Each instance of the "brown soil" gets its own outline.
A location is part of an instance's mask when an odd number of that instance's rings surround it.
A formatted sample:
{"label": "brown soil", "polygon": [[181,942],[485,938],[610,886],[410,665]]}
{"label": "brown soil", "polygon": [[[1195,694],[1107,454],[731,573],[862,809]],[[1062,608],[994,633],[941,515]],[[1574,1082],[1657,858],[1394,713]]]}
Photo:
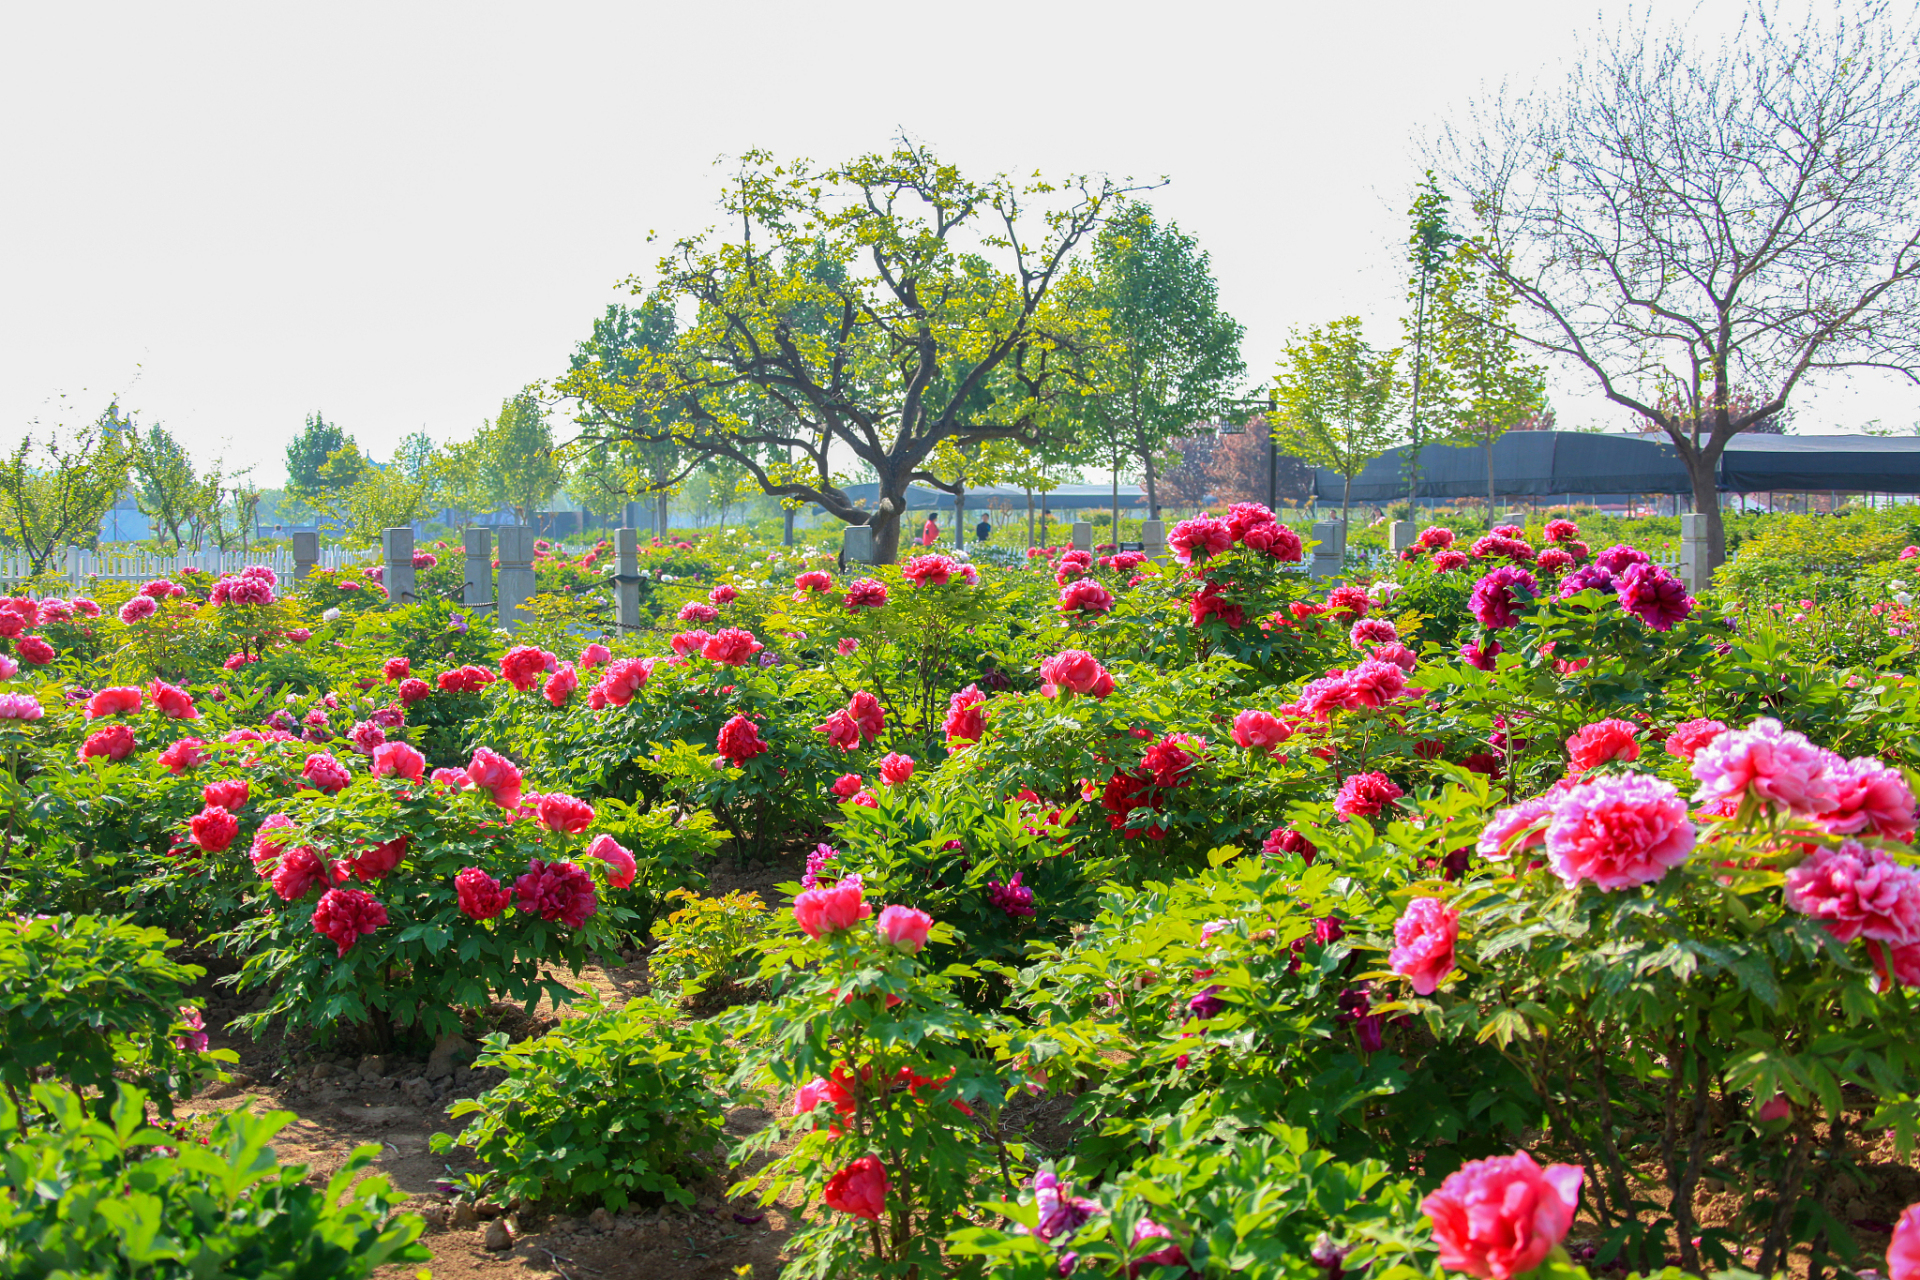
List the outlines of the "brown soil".
{"label": "brown soil", "polygon": [[[230,1021],[254,1005],[209,981],[198,993],[206,999],[206,1023],[214,1047],[234,1049],[242,1059],[228,1082],[214,1085],[176,1107],[182,1120],[243,1107],[291,1112],[295,1117],[274,1143],[282,1163],[308,1165],[311,1181],[322,1185],[357,1145],[379,1144],[373,1167],[409,1197],[406,1208],[425,1218],[434,1280],[550,1274],[572,1280],[696,1280],[735,1276],[774,1277],[784,1263],[783,1246],[794,1225],[787,1205],[761,1206],[725,1195],[731,1179],[718,1153],[692,1208],[648,1207],[575,1216],[541,1205],[459,1205],[448,1179],[481,1166],[461,1147],[437,1156],[428,1147],[432,1133],[458,1131],[447,1110],[457,1099],[479,1095],[500,1075],[471,1068],[471,1046],[455,1056],[450,1072],[424,1055],[381,1056],[316,1048],[305,1034],[267,1033],[259,1042],[227,1029]],[[578,975],[554,974],[577,989],[591,987],[613,1008],[649,990],[644,955],[633,951],[589,966]],[[516,1040],[539,1034],[573,1011],[541,1004],[531,1017],[519,1005],[495,1004],[473,1019],[472,1034],[503,1030]],[[709,892],[754,889],[769,905],[780,901],[771,886],[800,874],[784,862],[775,866],[719,864],[709,870]],[[728,1135],[744,1137],[765,1123],[768,1113],[740,1106],[728,1112]],[[420,1266],[394,1266],[380,1272],[384,1280],[411,1280]]]}

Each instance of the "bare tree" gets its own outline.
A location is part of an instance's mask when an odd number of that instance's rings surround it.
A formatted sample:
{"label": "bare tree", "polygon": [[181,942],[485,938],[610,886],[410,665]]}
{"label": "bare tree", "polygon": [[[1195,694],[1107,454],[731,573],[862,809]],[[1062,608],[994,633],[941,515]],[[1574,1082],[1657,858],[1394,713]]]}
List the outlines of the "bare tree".
{"label": "bare tree", "polygon": [[1584,54],[1552,88],[1528,95],[1498,95],[1441,138],[1439,162],[1482,220],[1497,268],[1531,313],[1523,336],[1590,372],[1610,399],[1658,425],[1673,442],[1691,477],[1695,509],[1707,515],[1713,565],[1725,558],[1715,479],[1720,454],[1734,434],[1779,415],[1805,378],[1832,369],[1884,369],[1920,382],[1916,279],[1920,274],[1920,66],[1907,11],[1872,2],[1786,24],[1774,5],[1758,5],[1718,50],[1699,47],[1683,29],[1623,28]]}

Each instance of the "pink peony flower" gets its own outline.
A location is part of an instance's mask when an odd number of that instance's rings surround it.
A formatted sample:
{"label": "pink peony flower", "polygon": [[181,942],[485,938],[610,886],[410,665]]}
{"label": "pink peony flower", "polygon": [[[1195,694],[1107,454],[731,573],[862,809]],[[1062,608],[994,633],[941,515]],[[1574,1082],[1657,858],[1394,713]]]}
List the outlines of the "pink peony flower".
{"label": "pink peony flower", "polygon": [[[1888,1280],[1920,1280],[1920,1203],[1906,1207],[1897,1221],[1887,1253]],[[1910,546],[1901,553],[1901,559],[1912,558],[1912,554],[1920,554],[1920,550]]]}
{"label": "pink peony flower", "polygon": [[1662,567],[1649,564],[1635,564],[1616,578],[1617,593],[1622,607],[1639,617],[1653,630],[1664,632],[1688,618],[1696,602],[1687,594],[1684,584]]}
{"label": "pink peony flower", "polygon": [[514,884],[515,904],[518,911],[550,921],[564,923],[570,928],[579,928],[599,909],[592,879],[584,870],[568,862],[545,863],[534,858],[529,864],[529,871],[517,879]]}
{"label": "pink peony flower", "polygon": [[593,822],[595,815],[593,807],[585,801],[563,793],[551,793],[541,797],[536,808],[539,824],[556,833],[577,834],[584,832]]}
{"label": "pink peony flower", "polygon": [[1417,665],[1418,657],[1408,646],[1398,643],[1390,643],[1377,646],[1371,652],[1371,658],[1379,662],[1390,663],[1400,668],[1403,673],[1411,674]]}
{"label": "pink peony flower", "polygon": [[229,779],[210,782],[203,787],[203,801],[207,806],[224,808],[230,812],[238,811],[246,806],[250,798],[250,785],[245,779]]}
{"label": "pink peony flower", "polygon": [[1861,937],[1898,946],[1920,943],[1920,874],[1876,849],[1848,840],[1837,849],[1820,847],[1786,874],[1784,898],[1787,907],[1816,919],[1837,941],[1850,942]]}
{"label": "pink peony flower", "polygon": [[1824,829],[1834,834],[1854,834],[1866,830],[1879,837],[1911,842],[1916,830],[1916,803],[1902,772],[1871,757],[1861,757],[1834,766],[1828,771],[1838,794],[1833,808],[1817,816],[1817,820]]}
{"label": "pink peony flower", "polygon": [[676,615],[677,619],[684,622],[707,623],[715,621],[719,615],[718,610],[709,603],[694,601],[683,605]]}
{"label": "pink peony flower", "polygon": [[875,579],[863,578],[852,583],[844,597],[844,605],[851,610],[883,607],[889,601],[886,586]]}
{"label": "pink peony flower", "polygon": [[850,753],[859,747],[861,739],[859,728],[845,709],[835,709],[823,724],[814,726],[814,731],[826,734],[829,744]]}
{"label": "pink peony flower", "polygon": [[796,921],[810,937],[819,938],[829,933],[844,932],[872,914],[870,906],[864,902],[864,890],[857,877],[845,877],[832,886],[807,890],[794,899],[793,912]]}
{"label": "pink peony flower", "polygon": [[829,574],[816,570],[810,570],[797,575],[794,580],[795,587],[801,591],[825,592],[832,589],[832,579]]}
{"label": "pink peony flower", "polygon": [[1269,713],[1257,710],[1244,710],[1237,715],[1233,723],[1232,736],[1235,743],[1244,749],[1265,754],[1270,753],[1272,748],[1286,741],[1292,734],[1291,726]]}
{"label": "pink peony flower", "polygon": [[614,888],[626,888],[632,885],[637,873],[637,863],[632,853],[619,844],[611,835],[601,834],[588,844],[584,855],[606,863],[608,870],[608,884]]}
{"label": "pink peony flower", "polygon": [[958,569],[957,563],[942,555],[933,554],[912,557],[902,566],[901,575],[917,587],[947,585]]}
{"label": "pink peony flower", "polygon": [[1086,578],[1069,583],[1060,591],[1058,605],[1059,611],[1087,615],[1096,615],[1110,612],[1114,604],[1114,598],[1108,590],[1094,579]]}
{"label": "pink peony flower", "polygon": [[796,1116],[805,1115],[811,1112],[829,1096],[830,1083],[825,1077],[818,1077],[798,1087],[794,1094],[792,1104],[792,1114]]}
{"label": "pink peony flower", "polygon": [[393,839],[368,845],[363,851],[346,862],[354,876],[364,882],[373,882],[383,878],[397,868],[405,858],[410,845],[410,836],[403,835]]}
{"label": "pink peony flower", "polygon": [[1678,759],[1691,763],[1700,749],[1728,730],[1728,726],[1719,721],[1710,719],[1693,719],[1680,724],[1668,735],[1663,744],[1668,754]]}
{"label": "pink peony flower", "polygon": [[133,752],[137,744],[131,728],[123,723],[117,723],[91,734],[86,738],[79,752],[79,757],[83,762],[89,758],[99,757],[111,762],[121,761]]}
{"label": "pink peony flower", "polygon": [[360,889],[328,889],[321,897],[311,918],[315,933],[336,943],[339,957],[343,958],[360,936],[368,935],[389,922],[386,909],[369,894]]}
{"label": "pink peony flower", "polygon": [[[198,738],[188,737],[177,740],[161,752],[158,758],[160,764],[176,775],[205,762],[210,757],[204,742]],[[114,729],[125,730],[125,726],[113,726]],[[129,744],[131,742],[131,731],[127,730]],[[112,732],[111,728],[102,732]]]}
{"label": "pink peony flower", "polygon": [[1496,669],[1496,659],[1503,650],[1497,641],[1489,639],[1483,644],[1474,642],[1462,643],[1458,651],[1462,659],[1469,665],[1480,670],[1490,672]]}
{"label": "pink peony flower", "polygon": [[876,740],[885,727],[885,718],[883,708],[875,695],[866,691],[858,691],[851,696],[847,709],[848,714],[860,732],[863,742]]}
{"label": "pink peony flower", "polygon": [[765,647],[748,632],[738,628],[726,628],[711,636],[703,646],[702,655],[708,660],[727,665],[742,665]]}
{"label": "pink peony flower", "polygon": [[[1183,1249],[1176,1243],[1169,1243],[1164,1246],[1142,1255],[1128,1265],[1126,1273],[1130,1280],[1162,1266],[1183,1267],[1187,1262]],[[1148,1218],[1142,1218],[1135,1224],[1130,1243],[1136,1248],[1150,1240],[1171,1240],[1172,1230]]]}
{"label": "pink peony flower", "polygon": [[1399,640],[1397,629],[1390,620],[1377,618],[1363,618],[1355,621],[1349,632],[1349,640],[1354,648],[1365,650],[1369,645],[1394,643]]}
{"label": "pink peony flower", "polygon": [[591,668],[605,665],[611,660],[612,656],[611,650],[604,644],[596,642],[588,644],[583,650],[579,662],[580,667]]}
{"label": "pink peony flower", "polygon": [[879,761],[879,773],[882,784],[890,786],[897,786],[905,783],[912,777],[915,767],[915,763],[912,758],[898,753],[889,753]]}
{"label": "pink peony flower", "polygon": [[619,659],[608,664],[604,674],[596,687],[605,697],[607,701],[617,706],[627,706],[650,678],[650,667],[645,659]]}
{"label": "pink peony flower", "polygon": [[876,1156],[862,1156],[832,1175],[823,1191],[823,1199],[828,1206],[860,1218],[877,1222],[885,1212],[885,1203],[889,1183],[884,1165]]}
{"label": "pink peony flower", "polygon": [[52,662],[57,655],[53,647],[40,637],[29,635],[20,638],[16,643],[16,651],[20,659],[32,665],[41,666]]}
{"label": "pink peony flower", "polygon": [[1524,801],[1517,805],[1497,811],[1488,821],[1476,845],[1476,851],[1484,858],[1497,861],[1506,859],[1531,848],[1543,846],[1546,841],[1545,822],[1554,812],[1554,803],[1545,797]]}
{"label": "pink peony flower", "polygon": [[1785,730],[1777,720],[1761,718],[1742,731],[1730,730],[1718,735],[1696,753],[1690,771],[1700,785],[1692,798],[1703,805],[1727,800],[1737,806],[1746,796],[1806,818],[1833,809],[1839,801],[1839,788],[1831,769],[1841,761],[1797,732]]}
{"label": "pink peony flower", "polygon": [[1411,901],[1394,927],[1395,945],[1389,956],[1389,967],[1396,973],[1409,979],[1415,992],[1420,995],[1431,995],[1454,968],[1459,914],[1437,897],[1421,897]]}
{"label": "pink peony flower", "polygon": [[488,748],[482,747],[475,750],[469,764],[464,771],[468,784],[477,789],[487,791],[498,806],[511,811],[518,808],[523,794],[523,776],[521,770],[509,760]]}
{"label": "pink peony flower", "polygon": [[533,646],[523,646],[510,648],[501,661],[501,674],[517,692],[527,692],[540,684],[544,675],[555,668],[557,660],[553,654]]}
{"label": "pink peony flower", "polygon": [[1637,759],[1640,753],[1640,746],[1636,739],[1640,729],[1632,723],[1617,719],[1607,719],[1584,726],[1566,740],[1572,770],[1584,773],[1612,760],[1629,761]]}
{"label": "pink peony flower", "polygon": [[403,707],[411,707],[431,696],[432,689],[425,681],[418,679],[406,679],[401,682],[396,692]]}
{"label": "pink peony flower", "polygon": [[1572,1224],[1584,1172],[1577,1166],[1558,1164],[1541,1169],[1525,1152],[1469,1162],[1445,1179],[1438,1190],[1426,1197],[1421,1207],[1431,1221],[1442,1267],[1484,1280],[1507,1280],[1537,1268],[1566,1235]]}
{"label": "pink peony flower", "polygon": [[511,895],[490,875],[477,867],[467,867],[454,877],[459,909],[467,916],[477,921],[491,919],[503,913],[509,904]]}
{"label": "pink peony flower", "polygon": [[1344,675],[1351,689],[1355,705],[1361,708],[1380,709],[1406,696],[1406,672],[1396,664],[1369,658]]}
{"label": "pink peony flower", "polygon": [[1538,594],[1538,585],[1531,573],[1513,566],[1503,565],[1491,571],[1479,579],[1472,591],[1470,606],[1476,618],[1485,629],[1494,630],[1512,627],[1517,623],[1524,601],[1520,595],[1530,598]]}
{"label": "pink peony flower", "polygon": [[1168,548],[1174,552],[1178,563],[1185,566],[1201,563],[1228,550],[1234,540],[1226,523],[1211,517],[1203,516],[1178,522],[1166,538]]}
{"label": "pink peony flower", "polygon": [[857,638],[849,637],[844,637],[836,642],[836,653],[841,656],[850,656],[859,650],[859,642]]}
{"label": "pink peony flower", "polygon": [[86,714],[89,719],[135,713],[141,708],[143,700],[141,690],[135,687],[115,687],[100,690],[87,700]]}
{"label": "pink peony flower", "polygon": [[577,671],[572,663],[562,663],[559,667],[546,681],[542,689],[543,696],[555,707],[563,707],[579,687],[580,679]]}
{"label": "pink peony flower", "polygon": [[1384,808],[1397,802],[1405,793],[1381,772],[1351,774],[1345,779],[1335,800],[1335,811],[1342,821],[1347,821],[1357,817],[1374,817]]}
{"label": "pink peony flower", "polygon": [[970,743],[978,741],[984,734],[984,713],[981,709],[986,697],[973,683],[951,696],[944,724],[946,740],[950,751],[960,750]]}
{"label": "pink peony flower", "polygon": [[157,709],[165,716],[175,719],[194,720],[200,717],[191,695],[187,691],[157,678],[148,685],[147,695]]}
{"label": "pink peony flower", "polygon": [[1104,671],[1100,663],[1084,650],[1065,650],[1042,661],[1040,671],[1043,679],[1061,691],[1082,694],[1090,693]]}
{"label": "pink peony flower", "polygon": [[708,594],[708,601],[716,606],[723,606],[732,602],[738,597],[738,590],[729,584],[718,584]]}
{"label": "pink peony flower", "polygon": [[131,625],[152,616],[157,610],[157,604],[153,598],[137,594],[122,605],[118,616],[123,624]]}
{"label": "pink peony flower", "polygon": [[860,774],[845,774],[838,777],[830,788],[832,794],[843,799],[849,799],[858,794],[864,789],[864,780]]}
{"label": "pink peony flower", "polygon": [[744,715],[735,715],[723,725],[717,736],[717,753],[736,767],[768,751],[769,747],[759,736],[757,726]]}
{"label": "pink peony flower", "polygon": [[1545,838],[1549,864],[1569,888],[1587,881],[1608,892],[1659,881],[1670,868],[1686,861],[1696,841],[1685,802],[1670,784],[1644,774],[1602,778],[1567,789],[1557,798]]}
{"label": "pink peony flower", "polygon": [[933,920],[927,913],[913,908],[895,905],[883,909],[875,922],[880,939],[887,945],[910,954],[917,953],[925,946]]}

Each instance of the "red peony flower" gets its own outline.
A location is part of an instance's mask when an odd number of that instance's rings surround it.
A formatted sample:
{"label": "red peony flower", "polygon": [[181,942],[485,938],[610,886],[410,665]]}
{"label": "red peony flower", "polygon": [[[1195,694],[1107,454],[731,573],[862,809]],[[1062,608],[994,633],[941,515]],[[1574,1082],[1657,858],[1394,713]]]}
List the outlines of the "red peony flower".
{"label": "red peony flower", "polygon": [[563,707],[580,685],[579,675],[572,663],[563,663],[547,680],[542,690],[544,697],[555,707]]}
{"label": "red peony flower", "polygon": [[860,579],[851,584],[844,598],[844,605],[851,610],[883,607],[888,601],[887,588],[875,579]]}
{"label": "red peony flower", "polygon": [[517,879],[514,886],[517,909],[524,913],[537,915],[546,920],[562,922],[572,929],[581,927],[586,919],[597,913],[598,903],[591,877],[581,868],[566,862],[544,863],[537,859],[530,861],[528,872]]}
{"label": "red peony flower", "polygon": [[1468,1162],[1444,1180],[1439,1189],[1425,1198],[1421,1207],[1431,1221],[1442,1267],[1484,1280],[1507,1280],[1538,1268],[1570,1230],[1584,1173],[1578,1166],[1558,1164],[1542,1169],[1525,1153]]}
{"label": "red peony flower", "polygon": [[[188,737],[177,740],[159,754],[159,762],[173,774],[178,775],[204,762],[210,758],[204,742],[198,738]],[[112,727],[127,731],[129,742],[131,741],[131,731],[122,725]],[[111,729],[100,732],[110,733]]]}
{"label": "red peony flower", "polygon": [[764,648],[749,632],[738,628],[725,628],[709,638],[702,649],[702,656],[708,660],[727,665],[743,665]]}
{"label": "red peony flower", "polygon": [[515,646],[508,651],[501,661],[501,674],[518,692],[527,692],[539,684],[546,673],[555,669],[556,660],[553,654],[533,646]]}
{"label": "red peony flower", "polygon": [[336,794],[351,782],[351,775],[346,766],[328,752],[315,752],[306,757],[301,776],[314,788],[328,794]]}
{"label": "red peony flower", "polygon": [[488,792],[495,803],[505,810],[517,809],[522,798],[523,778],[522,771],[509,760],[488,748],[476,748],[465,772],[469,785]]}
{"label": "red peony flower", "polygon": [[611,835],[602,834],[589,843],[584,855],[601,861],[608,866],[608,884],[614,888],[625,888],[631,886],[637,874],[637,863],[632,853],[619,844]]}
{"label": "red peony flower", "polygon": [[793,913],[797,923],[810,937],[818,938],[828,933],[847,931],[872,914],[870,906],[864,902],[863,888],[858,878],[849,876],[831,886],[806,890],[794,900]]}
{"label": "red peony flower", "polygon": [[1612,760],[1631,761],[1640,756],[1640,745],[1636,739],[1640,731],[1639,726],[1620,719],[1607,719],[1584,726],[1566,740],[1572,771],[1584,773]]}
{"label": "red peony flower", "polygon": [[465,914],[476,921],[491,919],[501,914],[509,904],[512,895],[492,877],[479,868],[469,867],[459,872],[454,879],[459,909]]}
{"label": "red peony flower", "polygon": [[137,687],[114,687],[101,690],[88,699],[85,711],[89,719],[135,713],[142,705],[142,693]]}
{"label": "red peony flower", "polygon": [[977,742],[984,734],[984,713],[981,709],[986,697],[974,683],[951,695],[944,726],[949,751],[956,751],[973,742]]}
{"label": "red peony flower", "polygon": [[194,720],[200,717],[190,694],[185,690],[161,680],[156,679],[148,686],[147,695],[162,714],[174,719]]}
{"label": "red peony flower", "polygon": [[113,763],[123,760],[135,750],[137,744],[132,729],[123,723],[117,723],[89,734],[78,753],[82,762],[91,757],[102,757]]}
{"label": "red peony flower", "polygon": [[1373,818],[1384,808],[1397,802],[1405,793],[1380,771],[1363,774],[1351,774],[1344,781],[1335,801],[1335,813],[1344,821],[1359,817]]}
{"label": "red peony flower", "polygon": [[391,683],[402,681],[411,675],[410,660],[403,656],[395,656],[385,660],[382,668],[385,681]]}
{"label": "red peony flower", "polygon": [[316,933],[337,943],[339,957],[343,958],[360,936],[368,935],[388,923],[387,910],[365,891],[349,889],[329,889],[320,899],[313,914],[312,923]]}
{"label": "red peony flower", "polygon": [[889,753],[881,759],[878,766],[881,781],[884,785],[893,786],[904,784],[912,777],[915,767],[915,763],[912,758],[898,753]]}
{"label": "red peony flower", "polygon": [[720,756],[736,766],[744,763],[768,751],[770,747],[759,737],[757,726],[744,715],[735,715],[723,725],[717,737],[717,751]]}
{"label": "red peony flower", "polygon": [[373,749],[370,772],[373,777],[396,777],[407,781],[420,782],[424,777],[426,761],[423,755],[413,747],[403,742],[386,742]]}
{"label": "red peony flower", "polygon": [[541,797],[536,808],[539,824],[557,833],[576,834],[583,832],[592,824],[595,814],[593,807],[585,801],[563,793],[551,793]]}
{"label": "red peony flower", "polygon": [[408,678],[399,683],[397,694],[403,707],[411,707],[430,696],[431,688],[425,681],[415,678]]}
{"label": "red peony flower", "polygon": [[1394,972],[1410,979],[1415,993],[1430,996],[1455,966],[1454,954],[1458,931],[1458,911],[1449,909],[1439,897],[1420,897],[1410,902],[1395,926],[1395,946],[1390,953],[1389,966]]}
{"label": "red peony flower", "polygon": [[207,806],[224,808],[230,812],[238,811],[246,806],[250,797],[250,785],[245,779],[227,779],[208,783],[203,789],[203,801]]}
{"label": "red peony flower", "polygon": [[877,696],[865,691],[857,691],[850,699],[846,712],[860,732],[863,743],[876,740],[885,728],[885,716]]}
{"label": "red peony flower", "polygon": [[479,666],[467,665],[441,673],[438,678],[438,688],[444,692],[473,693],[491,683],[497,678],[493,672]]}
{"label": "red peony flower", "polygon": [[888,1182],[885,1166],[876,1156],[863,1156],[832,1175],[825,1187],[823,1198],[830,1207],[870,1221],[878,1221],[884,1213]]}
{"label": "red peony flower", "polygon": [[370,845],[363,852],[345,861],[354,876],[364,882],[374,882],[389,874],[399,866],[407,854],[410,844],[410,836],[403,835],[390,840]]}
{"label": "red peony flower", "polygon": [[208,853],[219,853],[229,847],[238,836],[240,827],[239,820],[224,807],[208,806],[190,820],[189,825],[192,840],[199,848]]}

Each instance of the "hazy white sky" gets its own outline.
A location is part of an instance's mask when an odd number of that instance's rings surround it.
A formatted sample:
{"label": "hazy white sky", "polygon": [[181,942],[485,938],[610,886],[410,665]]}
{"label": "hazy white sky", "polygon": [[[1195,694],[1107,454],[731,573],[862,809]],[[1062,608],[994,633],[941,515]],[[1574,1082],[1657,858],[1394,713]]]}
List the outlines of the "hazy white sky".
{"label": "hazy white sky", "polygon": [[[465,436],[523,382],[556,374],[625,275],[651,267],[650,229],[670,238],[712,223],[720,158],[754,146],[829,162],[883,146],[904,128],[971,172],[1092,171],[1172,180],[1153,203],[1211,250],[1225,307],[1246,325],[1250,377],[1266,375],[1290,327],[1358,312],[1382,341],[1397,342],[1404,210],[1419,173],[1415,136],[1486,85],[1549,74],[1577,37],[1621,13],[1514,0],[1338,5],[973,0],[957,7],[826,0],[811,4],[387,4],[11,4],[0,18],[0,444],[39,424],[88,419],[111,397],[270,484],[283,478],[283,447],[309,410],[322,409],[382,459],[404,433],[423,428],[440,441]],[[1920,419],[1920,396],[1887,384],[1828,388],[1801,409],[1801,432]],[[1563,426],[1619,420],[1564,374],[1554,386]],[[1654,4],[1652,11],[1715,27],[1737,11],[1731,0]]]}

